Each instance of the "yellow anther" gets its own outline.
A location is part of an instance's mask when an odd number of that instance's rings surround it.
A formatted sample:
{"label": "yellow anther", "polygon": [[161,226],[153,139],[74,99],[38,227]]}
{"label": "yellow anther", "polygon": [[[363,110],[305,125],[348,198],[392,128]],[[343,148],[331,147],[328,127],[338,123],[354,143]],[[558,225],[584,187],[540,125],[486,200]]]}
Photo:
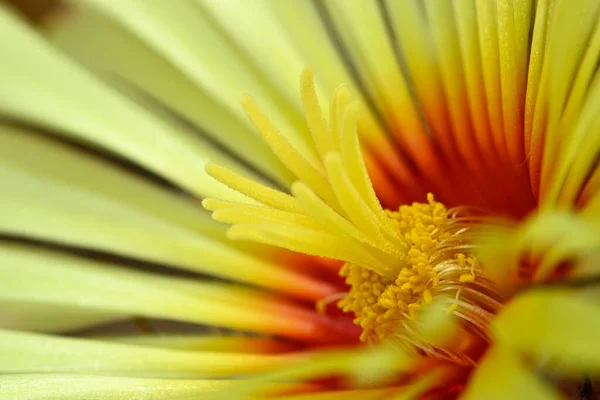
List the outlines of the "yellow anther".
{"label": "yellow anther", "polygon": [[[352,311],[356,316],[355,323],[364,329],[360,340],[381,340],[395,334],[401,327],[400,321],[405,318],[416,318],[428,304],[433,302],[433,292],[441,283],[438,275],[437,260],[435,265],[431,263],[437,256],[438,245],[450,237],[451,233],[446,232],[444,228],[448,222],[447,211],[443,204],[435,202],[432,194],[427,196],[427,203],[414,203],[409,206],[401,206],[398,211],[386,210],[385,215],[391,220],[389,225],[397,228],[399,237],[405,238],[408,248],[402,250],[406,256],[407,264],[399,270],[396,277],[385,276],[359,265],[346,263],[340,273],[350,287],[349,294],[337,304],[343,311]],[[462,269],[461,276],[451,275],[452,284],[473,282],[475,278],[475,269],[478,261],[467,254],[460,253],[445,261],[452,261]],[[459,288],[454,302],[447,309],[448,314],[454,313],[458,306],[461,289]]]}
{"label": "yellow anther", "polygon": [[427,197],[428,203],[414,203],[409,206],[402,206],[397,212],[386,210],[385,214],[399,231],[399,236],[404,237],[410,246],[407,250],[408,264],[400,270],[396,278],[391,280],[363,267],[346,263],[340,274],[344,277],[351,288],[346,298],[339,303],[340,309],[354,311],[356,318],[356,323],[363,327],[363,340],[372,336],[369,332],[373,332],[377,338],[385,338],[396,330],[398,321],[407,311],[411,317],[415,317],[424,304],[429,304],[433,297],[428,287],[434,287],[440,281],[429,262],[436,248],[439,239],[430,237],[432,232],[447,222],[447,211],[441,203],[436,203],[432,194]]}
{"label": "yellow anther", "polygon": [[430,304],[432,301],[432,295],[430,291],[426,289],[423,292],[423,297],[425,304]]}

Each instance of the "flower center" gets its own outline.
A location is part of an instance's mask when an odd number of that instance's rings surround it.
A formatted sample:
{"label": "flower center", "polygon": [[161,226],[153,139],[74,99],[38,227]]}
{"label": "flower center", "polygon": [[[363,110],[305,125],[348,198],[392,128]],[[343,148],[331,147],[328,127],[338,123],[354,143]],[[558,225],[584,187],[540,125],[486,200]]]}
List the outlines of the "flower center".
{"label": "flower center", "polygon": [[296,146],[276,128],[251,98],[244,98],[243,103],[250,119],[281,162],[294,175],[288,193],[278,191],[221,166],[210,164],[206,169],[208,174],[235,191],[227,194],[224,199],[204,199],[203,206],[213,212],[213,219],[233,225],[228,232],[229,238],[255,241],[305,254],[341,261],[345,263],[340,273],[349,285],[348,293],[338,293],[336,285],[324,290],[312,290],[318,308],[344,297],[337,305],[345,311],[355,313],[355,323],[363,328],[361,339],[370,342],[390,339],[413,350],[462,362],[461,351],[441,349],[429,343],[419,331],[419,316],[424,308],[447,304],[448,313],[457,316],[467,330],[484,339],[488,338],[487,325],[501,305],[489,282],[483,277],[473,254],[474,248],[471,238],[476,234],[478,217],[463,213],[463,209],[448,210],[429,193],[427,203],[414,203],[394,211],[383,209],[368,172],[357,129],[361,103],[352,100],[347,87],[341,86],[335,91],[331,104],[330,117],[327,121],[317,100],[312,73],[309,68],[302,74],[301,91],[310,137]]}
{"label": "flower center", "polygon": [[[403,267],[395,278],[386,277],[364,267],[351,263],[346,263],[340,273],[350,287],[349,294],[337,304],[345,312],[353,312],[356,316],[354,322],[363,328],[361,340],[373,339],[382,340],[397,332],[399,321],[415,318],[418,312],[432,302],[432,292],[438,287],[440,279],[433,263],[437,250],[451,237],[451,233],[444,229],[448,224],[448,215],[445,205],[435,201],[433,195],[429,194],[427,203],[414,203],[410,206],[401,206],[398,212],[386,210],[387,214],[409,245],[407,265]],[[463,270],[459,277],[459,282],[466,283],[475,281],[476,258],[466,256],[462,252],[453,256],[455,262]]]}

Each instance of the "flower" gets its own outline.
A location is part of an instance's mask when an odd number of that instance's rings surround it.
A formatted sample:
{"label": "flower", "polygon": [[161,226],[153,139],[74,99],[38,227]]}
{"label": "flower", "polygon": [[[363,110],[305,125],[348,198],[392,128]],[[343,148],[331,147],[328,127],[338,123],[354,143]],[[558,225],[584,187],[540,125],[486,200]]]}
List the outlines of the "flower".
{"label": "flower", "polygon": [[[600,48],[599,1],[582,0],[574,7],[566,1],[389,1],[85,0],[52,17],[37,31],[0,6],[0,131],[0,180],[4,189],[0,202],[0,393],[9,398],[284,398],[295,399],[382,398],[553,399],[577,395],[592,398],[600,369],[600,310],[595,289],[600,242],[600,125],[600,88],[596,74]],[[180,322],[167,335],[153,332],[117,334],[114,322],[133,320],[145,331],[164,320]],[[196,325],[221,328],[208,335],[209,328],[188,332]],[[107,332],[92,328],[114,324]]]}

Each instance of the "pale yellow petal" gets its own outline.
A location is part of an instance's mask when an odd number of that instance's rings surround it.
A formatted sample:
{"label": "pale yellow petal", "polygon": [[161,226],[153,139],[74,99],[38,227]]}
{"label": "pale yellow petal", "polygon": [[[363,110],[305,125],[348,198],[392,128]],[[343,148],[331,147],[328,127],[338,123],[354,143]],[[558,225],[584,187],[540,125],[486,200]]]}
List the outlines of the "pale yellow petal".
{"label": "pale yellow petal", "polygon": [[125,343],[135,345],[184,350],[193,351],[229,352],[240,353],[275,353],[293,350],[295,348],[293,344],[282,340],[267,338],[259,338],[240,334],[236,335],[221,335],[213,334],[207,335],[177,334],[148,334],[144,335],[108,335],[96,336],[97,339],[114,342]]}
{"label": "pale yellow petal", "polygon": [[314,312],[287,303],[266,293],[225,283],[207,282],[170,277],[153,273],[141,272],[51,251],[22,246],[2,244],[0,255],[0,274],[3,285],[0,291],[0,301],[4,302],[58,306],[55,312],[68,311],[70,306],[80,309],[90,310],[91,316],[98,314],[122,316],[133,315],[201,324],[207,324],[241,330],[278,334],[285,336],[294,336],[296,331],[300,337],[321,336]]}
{"label": "pale yellow petal", "polygon": [[[560,120],[570,95],[578,91],[572,92],[571,88],[581,65],[580,59],[588,48],[590,37],[598,23],[598,12],[600,8],[600,3],[593,0],[581,1],[577,7],[571,7],[570,2],[563,0],[557,0],[553,14],[552,29],[549,34],[547,63],[548,75],[548,125],[543,148],[544,155],[541,166],[541,193],[544,194],[551,186],[556,164],[556,155],[562,143],[561,137]],[[592,45],[592,51],[596,51]]]}
{"label": "pale yellow petal", "polygon": [[[231,152],[273,179],[286,184],[291,177],[254,131],[246,119],[223,106],[207,92],[197,85],[180,70],[149,45],[113,20],[94,10],[82,7],[74,7],[65,15],[60,14],[45,25],[48,35],[53,44],[88,67],[102,78],[112,75],[105,81],[125,90],[137,91],[158,101],[159,106],[154,109],[156,113],[168,118],[172,115],[162,111],[161,106],[175,112],[177,116],[190,122],[207,135]],[[154,105],[150,100],[144,103],[150,107]]]}
{"label": "pale yellow petal", "polygon": [[292,143],[305,158],[310,159],[316,156],[306,144],[307,132],[302,120],[300,109],[295,107],[273,88],[265,77],[261,76],[240,52],[237,46],[225,35],[210,15],[193,0],[181,0],[168,4],[161,0],[137,0],[125,2],[108,2],[100,0],[84,0],[84,4],[93,7],[118,21],[149,44],[223,106],[228,108],[231,112],[243,118],[243,111],[239,106],[239,100],[243,94],[251,93],[266,110],[286,135],[286,139]]}
{"label": "pale yellow petal", "polygon": [[34,302],[24,302],[19,300],[13,301],[2,299],[0,302],[0,328],[7,329],[47,332],[73,331],[103,324],[127,318],[127,314],[93,311],[85,307],[80,307],[72,304],[64,305],[49,304]]}
{"label": "pale yellow petal", "polygon": [[[24,129],[0,125],[0,165],[23,171],[30,175],[37,176],[41,180],[56,181],[73,192],[76,188],[96,198],[103,198],[113,203],[121,204],[142,213],[148,214],[202,235],[217,239],[224,239],[224,228],[211,220],[209,215],[203,212],[198,201],[171,190],[161,188],[157,185],[109,162],[77,150],[71,146],[62,145],[57,141]],[[8,181],[3,181],[7,189],[11,188]]]}
{"label": "pale yellow petal", "polygon": [[48,127],[57,134],[100,147],[129,159],[197,195],[223,195],[230,191],[209,178],[202,167],[206,161],[218,161],[232,166],[237,164],[201,140],[194,134],[154,116],[133,101],[108,86],[54,49],[2,6],[0,10],[0,36],[13,38],[0,44],[0,51],[5,57],[0,66],[0,91],[4,94],[0,99],[0,111],[5,115]]}
{"label": "pale yellow petal", "polygon": [[558,394],[553,391],[550,385],[546,384],[523,364],[517,356],[505,348],[495,347],[488,351],[480,365],[476,369],[468,384],[466,391],[462,397],[466,400],[477,400],[481,399],[494,400],[518,399],[527,400],[557,400],[561,398]]}
{"label": "pale yellow petal", "polygon": [[522,295],[511,301],[495,320],[492,325],[497,341],[503,345],[541,362],[560,369],[563,372],[577,376],[583,371],[597,374],[600,370],[600,349],[597,345],[597,339],[600,334],[600,306],[582,295],[574,292],[548,289],[547,290],[531,291]]}
{"label": "pale yellow petal", "polygon": [[36,334],[16,331],[0,330],[0,373],[63,373],[94,374],[110,376],[181,378],[219,377],[268,371],[279,368],[294,361],[295,356],[260,355],[221,353],[194,351],[190,352],[105,342],[93,340]]}
{"label": "pale yellow petal", "polygon": [[79,400],[83,399],[110,400],[134,399],[139,400],[162,400],[167,396],[171,398],[200,398],[203,393],[219,391],[236,383],[225,380],[160,379],[154,378],[136,378],[84,375],[75,373],[69,375],[48,373],[49,374],[21,374],[1,375],[0,380],[0,387],[4,395],[11,399],[28,400]]}
{"label": "pale yellow petal", "polygon": [[[106,195],[92,190],[93,181],[86,185],[80,182],[90,176],[76,176],[77,168],[72,174],[50,169],[43,171],[30,165],[11,164],[3,165],[0,161],[0,178],[7,193],[0,198],[0,230],[5,233],[27,238],[111,253],[246,282],[253,282],[260,286],[282,285],[303,296],[304,291],[298,283],[311,280],[259,257],[245,252],[215,238],[217,231],[209,237],[188,229],[211,231],[211,225],[201,228],[178,226],[186,216],[185,205],[178,211],[160,210],[160,206],[146,203],[163,196],[132,199],[125,188],[123,194],[116,193],[112,183],[105,185]],[[191,214],[186,224],[202,224],[202,215]],[[165,218],[175,214],[175,223],[160,218],[151,212],[155,207]],[[119,179],[113,182],[118,185]]]}

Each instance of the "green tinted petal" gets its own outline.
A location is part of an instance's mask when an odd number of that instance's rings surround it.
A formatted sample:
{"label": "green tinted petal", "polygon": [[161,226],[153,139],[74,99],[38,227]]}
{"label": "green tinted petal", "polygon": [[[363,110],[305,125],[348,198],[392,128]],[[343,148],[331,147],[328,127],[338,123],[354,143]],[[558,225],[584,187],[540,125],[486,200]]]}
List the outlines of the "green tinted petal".
{"label": "green tinted petal", "polygon": [[223,194],[231,192],[207,176],[204,170],[204,163],[212,161],[228,164],[237,164],[191,132],[159,118],[109,86],[55,50],[31,29],[4,8],[0,6],[0,36],[12,39],[0,42],[0,51],[3,55],[3,61],[0,65],[0,112],[14,118],[21,119],[53,129],[59,134],[100,147],[125,157],[199,196]]}
{"label": "green tinted petal", "polygon": [[271,370],[293,362],[294,356],[260,355],[171,350],[82,339],[70,338],[11,331],[0,330],[0,373],[62,373],[97,374],[111,376],[150,377],[219,377],[237,375]]}
{"label": "green tinted petal", "polygon": [[[212,97],[148,44],[128,31],[122,26],[101,13],[81,7],[74,7],[68,14],[51,23],[49,29],[50,39],[55,45],[82,63],[103,78],[110,74],[109,82],[125,88],[132,84],[135,89],[145,92],[203,130],[209,136],[269,176],[286,184],[291,176],[276,159],[265,144],[251,128],[249,121],[243,116],[237,115],[221,105]],[[297,75],[292,89],[297,89]]]}
{"label": "green tinted petal", "polygon": [[547,290],[528,292],[511,301],[492,324],[492,328],[499,343],[560,368],[568,373],[573,373],[578,376],[584,371],[595,374],[600,374],[600,347],[597,342],[600,335],[600,305],[592,303],[581,295],[571,291]]}
{"label": "green tinted petal", "polygon": [[126,318],[127,316],[116,313],[93,311],[88,308],[71,305],[62,305],[38,303],[30,303],[17,300],[13,301],[4,300],[0,293],[0,328],[46,332],[72,331],[106,323]]}
{"label": "green tinted petal", "polygon": [[[315,321],[317,313],[297,306],[291,305],[271,295],[254,290],[220,282],[202,282],[131,270],[46,250],[34,249],[28,246],[0,244],[0,301],[12,303],[58,305],[57,313],[70,306],[91,310],[92,314],[98,313],[108,315],[133,315],[202,324],[208,324],[242,330],[246,330],[304,338],[322,334]],[[49,312],[44,318],[52,318],[53,312]]]}
{"label": "green tinted petal", "polygon": [[[28,400],[80,400],[84,399],[103,400],[130,400],[203,399],[203,393],[218,391],[235,384],[233,381],[221,380],[158,379],[78,375],[48,374],[15,374],[0,376],[0,393],[11,399]],[[274,389],[284,388],[288,385],[270,385]]]}
{"label": "green tinted petal", "polygon": [[476,369],[468,384],[465,394],[461,398],[468,400],[504,400],[508,399],[517,400],[557,400],[561,398],[551,390],[551,386],[545,384],[522,364],[520,360],[506,348],[493,347],[486,355],[482,362]]}

